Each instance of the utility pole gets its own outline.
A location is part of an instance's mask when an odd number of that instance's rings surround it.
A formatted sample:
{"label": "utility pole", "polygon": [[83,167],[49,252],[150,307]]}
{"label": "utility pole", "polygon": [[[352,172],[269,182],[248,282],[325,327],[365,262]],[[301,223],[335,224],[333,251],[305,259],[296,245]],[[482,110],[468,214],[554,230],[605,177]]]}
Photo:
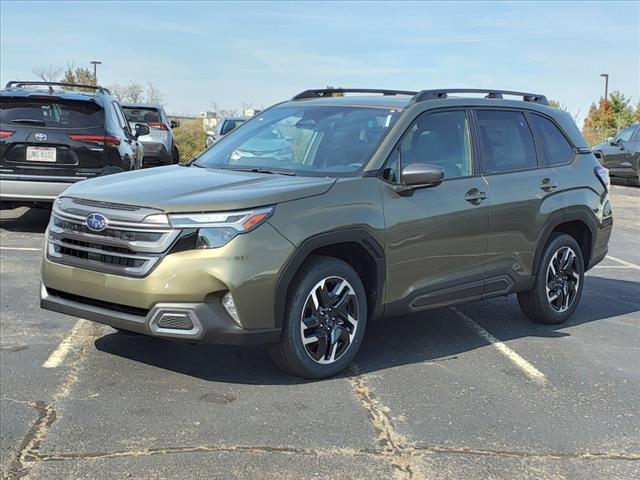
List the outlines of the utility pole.
{"label": "utility pole", "polygon": [[607,100],[608,98],[608,88],[609,74],[607,73],[603,73],[605,74],[601,74],[600,76],[605,78],[605,88],[604,99]]}
{"label": "utility pole", "polygon": [[93,64],[93,70],[94,78],[96,85],[98,84],[97,79],[97,65],[99,65],[103,63],[100,61],[94,61],[96,60],[92,61],[89,63]]}

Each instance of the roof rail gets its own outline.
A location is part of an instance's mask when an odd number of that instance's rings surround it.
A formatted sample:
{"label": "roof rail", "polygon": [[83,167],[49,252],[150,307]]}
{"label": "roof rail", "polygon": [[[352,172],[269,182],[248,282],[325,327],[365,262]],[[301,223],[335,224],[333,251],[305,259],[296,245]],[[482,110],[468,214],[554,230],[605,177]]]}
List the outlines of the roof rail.
{"label": "roof rail", "polygon": [[447,98],[448,94],[463,93],[477,93],[486,94],[484,98],[495,99],[502,99],[504,94],[505,95],[522,97],[522,100],[526,102],[531,102],[548,105],[548,102],[546,96],[539,94],[513,91],[481,89],[462,89],[424,90],[415,95],[412,99],[412,103],[430,100],[443,99]]}
{"label": "roof rail", "polygon": [[381,94],[385,96],[405,95],[414,96],[419,92],[411,91],[379,89],[370,89],[348,88],[328,88],[326,89],[314,89],[306,90],[294,96],[291,100],[298,100],[323,97],[343,96],[346,93],[374,93]]}
{"label": "roof rail", "polygon": [[51,94],[54,86],[66,87],[91,89],[95,90],[101,94],[110,94],[110,91],[106,88],[100,86],[70,83],[58,82],[36,81],[10,81],[6,84],[5,88],[9,89],[13,87],[34,86],[48,86]]}

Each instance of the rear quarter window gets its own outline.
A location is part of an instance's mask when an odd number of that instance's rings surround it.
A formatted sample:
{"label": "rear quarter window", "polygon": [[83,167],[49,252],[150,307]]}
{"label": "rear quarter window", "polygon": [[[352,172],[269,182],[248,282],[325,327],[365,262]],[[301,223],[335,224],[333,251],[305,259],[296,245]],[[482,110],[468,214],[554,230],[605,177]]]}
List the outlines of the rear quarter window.
{"label": "rear quarter window", "polygon": [[99,105],[88,101],[72,101],[20,98],[2,98],[0,102],[0,123],[18,126],[48,127],[57,128],[83,128],[100,127],[104,125],[104,111]]}
{"label": "rear quarter window", "polygon": [[541,146],[543,155],[547,165],[556,165],[568,163],[573,159],[575,153],[573,147],[555,124],[551,120],[536,114],[530,114],[528,118],[535,133],[539,145]]}

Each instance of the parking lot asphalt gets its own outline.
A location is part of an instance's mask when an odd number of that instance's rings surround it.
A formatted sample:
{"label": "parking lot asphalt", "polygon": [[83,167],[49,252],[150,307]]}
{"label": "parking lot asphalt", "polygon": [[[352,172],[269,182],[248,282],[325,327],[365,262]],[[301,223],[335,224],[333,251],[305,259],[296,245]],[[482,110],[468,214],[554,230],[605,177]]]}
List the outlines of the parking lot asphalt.
{"label": "parking lot asphalt", "polygon": [[532,479],[640,479],[640,188],[613,186],[615,225],[608,258],[588,273],[580,306],[568,323],[557,326],[534,325],[521,314],[514,296],[441,309],[371,324],[353,368],[339,377],[310,383],[278,372],[262,348],[196,346],[118,332],[108,327],[38,309],[40,251],[49,212],[45,210],[2,211],[0,230],[1,305],[0,358],[0,450],[3,478],[61,479],[170,478],[242,479],[246,478],[409,479],[517,478]]}

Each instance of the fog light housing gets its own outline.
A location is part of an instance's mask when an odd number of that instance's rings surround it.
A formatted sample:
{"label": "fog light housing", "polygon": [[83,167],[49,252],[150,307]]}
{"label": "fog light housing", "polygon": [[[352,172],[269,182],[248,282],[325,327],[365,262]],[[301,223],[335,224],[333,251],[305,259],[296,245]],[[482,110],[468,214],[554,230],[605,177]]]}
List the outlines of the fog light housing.
{"label": "fog light housing", "polygon": [[232,298],[231,292],[227,292],[222,298],[222,304],[223,306],[232,318],[237,325],[242,328],[242,325],[239,319],[233,297]]}

